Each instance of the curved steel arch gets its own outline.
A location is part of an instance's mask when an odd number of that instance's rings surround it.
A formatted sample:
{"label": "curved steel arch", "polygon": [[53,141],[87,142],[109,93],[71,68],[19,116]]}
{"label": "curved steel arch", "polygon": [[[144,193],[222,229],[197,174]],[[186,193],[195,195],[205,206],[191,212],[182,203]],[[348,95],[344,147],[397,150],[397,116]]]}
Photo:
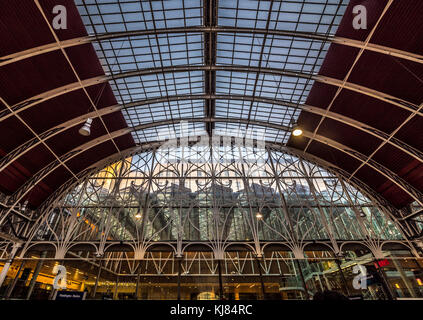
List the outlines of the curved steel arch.
{"label": "curved steel arch", "polygon": [[163,29],[154,29],[134,31],[116,32],[106,33],[93,36],[78,37],[71,39],[39,46],[0,57],[0,67],[6,65],[36,56],[65,48],[106,40],[136,36],[144,36],[148,35],[198,32],[199,33],[213,32],[220,33],[264,34],[276,36],[283,36],[316,40],[318,41],[335,43],[341,45],[357,48],[363,48],[367,50],[423,64],[423,55],[418,54],[385,46],[370,43],[366,45],[365,42],[347,38],[309,32],[303,32],[284,30],[274,30],[232,27],[206,27],[199,26],[197,27],[171,28]]}
{"label": "curved steel arch", "polygon": [[[41,103],[70,92],[112,80],[122,78],[133,76],[138,76],[151,74],[164,73],[183,71],[193,71],[198,70],[203,71],[215,68],[217,66],[183,66],[181,67],[171,67],[151,69],[144,69],[135,71],[127,72],[121,74],[108,76],[100,76],[88,79],[82,80],[81,83],[79,81],[41,93],[37,95],[26,99],[12,106],[11,107],[15,113],[21,112],[37,105]],[[14,115],[13,113],[7,110],[2,111],[4,112],[0,112],[0,122]],[[296,76],[297,73],[290,71],[280,71],[282,72],[286,72],[286,75]],[[312,74],[302,74],[302,78],[310,78]]]}
{"label": "curved steel arch", "polygon": [[[92,165],[88,168],[78,174],[81,180],[90,175],[117,161],[122,160],[132,155],[142,152],[159,148],[164,142],[151,142],[149,143],[130,148],[119,154],[116,153]],[[342,169],[322,159],[310,154],[303,154],[302,150],[284,146],[279,144],[268,144],[268,148],[277,151],[288,153],[296,157],[298,157],[315,164],[333,173],[344,180],[348,178],[349,174]],[[390,219],[396,223],[398,223],[398,211],[393,207],[389,201],[361,181],[354,177],[348,182],[353,186],[362,192],[371,200],[375,202]],[[75,179],[71,178],[48,197],[38,209],[41,214],[50,207],[54,205],[55,201],[61,199],[71,188],[75,187],[78,183]],[[402,224],[398,224],[405,237],[411,236],[410,234]]]}
{"label": "curved steel arch", "polygon": [[[86,120],[86,118],[94,118],[124,109],[157,103],[174,101],[204,99],[239,100],[253,101],[274,104],[295,108],[329,118],[348,125],[374,136],[388,143],[413,157],[418,161],[423,162],[423,152],[394,137],[390,137],[387,133],[343,115],[320,108],[308,105],[299,105],[291,102],[276,99],[238,95],[205,95],[181,95],[169,96],[136,101],[122,105],[117,105],[108,107],[101,109],[97,112],[93,112],[77,117],[45,131],[39,135],[42,140],[46,140]],[[41,143],[35,136],[19,146],[0,159],[0,172],[22,155],[29,151]],[[258,125],[268,126],[267,123],[262,122]],[[283,130],[290,130],[286,126]],[[172,119],[175,121],[181,121],[178,119]],[[215,117],[216,121],[221,118]],[[254,120],[249,123],[254,124]]]}
{"label": "curved steel arch", "polygon": [[[97,138],[77,147],[63,155],[58,159],[50,163],[41,169],[21,186],[18,190],[14,192],[9,201],[13,203],[10,209],[5,213],[0,221],[0,225],[9,214],[12,209],[23,199],[23,197],[48,175],[64,163],[84,152],[98,145],[131,132],[132,131],[140,130],[159,125],[175,123],[172,119],[160,122],[156,122],[148,124],[139,125],[132,128],[126,128],[114,131],[110,133]],[[216,120],[211,118],[202,118],[198,119],[192,118],[179,119],[179,121],[183,121],[212,122],[216,122]],[[237,119],[241,123],[248,123],[248,119]],[[223,119],[218,121],[236,122],[236,120]],[[285,127],[275,125],[276,128],[287,128]]]}
{"label": "curved steel arch", "polygon": [[[365,87],[335,79],[311,73],[305,73],[272,68],[245,67],[232,65],[228,66],[185,66],[179,66],[148,69],[136,70],[108,76],[101,76],[88,79],[73,83],[42,93],[18,103],[12,106],[13,111],[17,113],[32,107],[43,102],[67,93],[73,91],[108,81],[135,76],[139,76],[152,74],[178,72],[199,71],[205,71],[209,70],[220,71],[251,72],[256,73],[273,74],[283,76],[311,79],[315,81],[328,84],[360,93],[377,99],[406,110],[419,116],[423,116],[420,106],[396,97]],[[14,115],[10,111],[6,110],[0,113],[0,122]]]}
{"label": "curved steel arch", "polygon": [[64,86],[47,91],[26,99],[18,103],[14,104],[11,108],[13,112],[6,110],[0,112],[0,122],[14,115],[14,113],[18,113],[25,110],[44,102],[59,96],[87,87],[103,83],[109,80],[107,76],[98,76],[84,80],[82,80],[80,84],[77,80],[77,82],[71,83]]}
{"label": "curved steel arch", "polygon": [[[321,143],[328,145],[333,148],[342,152],[358,160],[362,163],[367,163],[367,165],[381,174],[403,190],[405,192],[422,206],[423,206],[423,194],[418,190],[412,186],[406,181],[390,170],[372,159],[369,160],[368,157],[353,149],[349,147],[343,145],[331,139],[315,134],[315,135],[311,132],[304,130],[303,133],[304,137],[315,140]],[[349,181],[349,178],[346,180]]]}
{"label": "curved steel arch", "polygon": [[[238,95],[205,95],[181,95],[169,96],[136,101],[122,105],[117,105],[101,109],[97,112],[93,112],[77,117],[57,126],[47,130],[38,136],[44,141],[74,126],[83,122],[88,118],[93,118],[129,108],[163,102],[201,99],[242,100],[260,102],[280,105],[294,108],[298,108],[304,111],[327,117],[355,128],[374,136],[386,142],[408,154],[417,160],[423,163],[423,152],[394,137],[390,137],[387,133],[343,115],[320,108],[308,105],[299,105],[291,102],[276,99]],[[21,156],[41,143],[35,136],[19,146],[0,159],[0,172]],[[261,121],[258,125],[274,128],[272,125]],[[224,123],[226,119],[215,117],[216,123],[220,118]],[[276,127],[276,129],[289,130],[289,127],[282,128]],[[181,119],[173,119],[175,122]],[[255,124],[253,120],[249,124]]]}
{"label": "curved steel arch", "polygon": [[329,118],[348,125],[361,131],[365,132],[378,138],[385,142],[386,142],[408,154],[417,160],[423,163],[423,152],[407,144],[399,139],[394,137],[390,137],[390,135],[365,123],[360,122],[349,117],[324,109],[308,105],[304,105],[300,107],[304,111],[312,113]]}
{"label": "curved steel arch", "polygon": [[[64,163],[91,148],[132,131],[145,129],[157,125],[158,121],[148,124],[144,124],[131,128],[121,129],[92,140],[68,152],[60,157],[60,161],[56,160],[52,162],[40,170],[29,180],[11,196],[12,207],[6,213],[1,221],[5,218],[14,207],[21,201],[24,196],[50,173]],[[318,141],[329,145],[355,158],[363,163],[367,162],[369,166],[383,175],[407,193],[421,205],[423,206],[423,194],[410,185],[404,180],[390,170],[373,160],[369,161],[366,156],[333,140],[317,135],[313,138]],[[184,118],[177,121],[185,121],[207,122],[219,121],[247,123],[248,119],[227,119],[201,118]],[[174,123],[174,120],[160,121],[160,125],[170,124]],[[313,133],[304,130],[304,136],[308,138],[313,137]],[[283,130],[283,127],[274,124],[275,129]],[[259,125],[260,121],[255,123]]]}
{"label": "curved steel arch", "polygon": [[293,108],[298,108],[302,105],[285,100],[271,98],[261,97],[257,97],[244,95],[226,94],[191,94],[189,95],[177,95],[167,96],[156,98],[145,99],[123,104],[123,109],[145,105],[164,102],[172,101],[191,100],[206,99],[227,100],[240,100],[260,102],[265,103],[282,105],[287,106]]}
{"label": "curved steel arch", "polygon": [[110,76],[112,80],[149,74],[169,73],[174,72],[205,71],[209,70],[218,71],[222,71],[247,72],[269,74],[308,79],[338,87],[339,88],[343,88],[386,102],[390,104],[406,110],[412,113],[417,112],[418,115],[423,116],[423,112],[419,111],[419,106],[410,102],[373,89],[325,76],[320,75],[313,73],[295,72],[297,71],[273,68],[253,67],[237,65],[220,65],[188,66],[184,65],[182,66],[178,66],[158,68],[146,69],[130,71],[112,75]]}
{"label": "curved steel arch", "polygon": [[[60,166],[60,162],[56,161],[55,160],[41,170],[29,180],[18,190],[12,195],[11,200],[14,203],[12,208],[36,185],[54,170]],[[64,163],[85,151],[97,145],[101,144],[110,140],[108,134],[91,141],[67,153],[60,158]],[[374,168],[387,177],[393,182],[398,185],[401,189],[406,190],[408,183],[404,181],[396,175],[387,169],[383,170],[384,167],[379,164],[373,164]],[[111,133],[113,138],[129,133],[130,129],[121,129]],[[417,191],[415,192],[405,191],[418,201]],[[352,150],[350,154],[363,161],[363,159],[360,159]],[[305,136],[311,135],[306,131]],[[7,216],[11,210],[9,209],[6,214]],[[348,153],[345,146],[344,152]],[[276,146],[279,144],[269,144]],[[335,145],[336,141],[331,144]]]}
{"label": "curved steel arch", "polygon": [[141,124],[131,128],[134,131],[142,130],[158,126],[173,124],[178,123],[182,121],[211,123],[215,122],[236,123],[251,124],[260,126],[267,127],[283,131],[290,131],[291,127],[285,126],[267,122],[254,120],[250,120],[245,118],[229,118],[207,117],[201,118],[184,118],[160,121],[143,124]]}
{"label": "curved steel arch", "polygon": [[86,151],[91,148],[103,143],[110,141],[132,131],[128,128],[115,131],[92,140],[68,152],[60,157],[59,159],[52,162],[40,170],[22,185],[10,198],[11,206],[8,210],[4,210],[2,216],[0,220],[0,226],[9,214],[14,207],[22,200],[25,195],[47,176],[56,169],[61,166],[61,163],[65,163],[69,160]]}
{"label": "curved steel arch", "polygon": [[4,156],[0,160],[0,172],[6,168],[12,163],[31,150],[40,144],[45,141],[65,131],[74,126],[85,122],[87,118],[95,118],[115,112],[121,110],[121,106],[116,105],[114,106],[108,107],[101,109],[97,112],[93,112],[86,114],[80,116],[65,122],[59,125],[49,129],[42,133],[38,135],[41,140],[35,137],[25,142]]}

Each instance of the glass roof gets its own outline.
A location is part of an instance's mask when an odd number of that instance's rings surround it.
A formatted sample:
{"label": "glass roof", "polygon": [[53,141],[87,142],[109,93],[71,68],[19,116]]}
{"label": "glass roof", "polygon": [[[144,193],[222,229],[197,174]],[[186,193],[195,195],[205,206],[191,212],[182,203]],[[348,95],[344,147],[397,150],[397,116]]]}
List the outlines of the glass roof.
{"label": "glass roof", "polygon": [[[282,1],[232,0],[219,0],[215,18],[207,11],[211,0],[177,0],[155,1],[123,0],[75,0],[89,34],[98,37],[94,45],[105,72],[113,78],[110,82],[118,103],[123,105],[123,113],[129,127],[148,125],[143,129],[137,128],[132,134],[137,143],[149,142],[163,136],[160,132],[167,131],[180,135],[178,121],[208,118],[215,133],[249,137],[253,131],[260,131],[268,142],[286,144],[291,133],[287,129],[298,117],[313,84],[312,75],[318,73],[330,44],[330,36],[335,34],[350,0],[286,0]],[[208,124],[197,121],[189,124],[189,135],[201,135],[211,131]],[[266,68],[301,73],[301,77],[282,75],[266,72]],[[157,128],[149,125],[161,121]],[[128,71],[132,74],[128,76],[120,75]],[[237,69],[228,70],[235,65]],[[138,70],[141,74],[133,75]],[[270,128],[265,123],[272,123]]]}
{"label": "glass roof", "polygon": [[204,86],[203,75],[201,71],[188,71],[186,72],[179,72],[159,73],[123,78],[112,81],[112,87],[117,97],[118,103],[126,103],[168,96],[201,94],[204,93]]}

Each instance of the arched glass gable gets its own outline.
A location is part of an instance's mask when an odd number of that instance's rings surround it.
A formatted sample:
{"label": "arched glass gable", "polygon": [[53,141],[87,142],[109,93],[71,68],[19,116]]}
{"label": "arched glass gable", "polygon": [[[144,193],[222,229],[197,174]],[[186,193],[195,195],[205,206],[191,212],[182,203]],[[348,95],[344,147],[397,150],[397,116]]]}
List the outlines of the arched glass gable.
{"label": "arched glass gable", "polygon": [[196,144],[192,146],[165,146],[151,151],[139,153],[115,163],[89,177],[67,194],[57,207],[51,210],[41,226],[45,231],[48,240],[87,241],[127,241],[147,247],[150,243],[165,242],[203,243],[217,252],[223,250],[233,242],[242,242],[250,244],[258,251],[268,243],[281,243],[300,255],[305,245],[311,241],[325,241],[337,252],[337,241],[397,240],[402,238],[401,233],[376,204],[351,185],[333,174],[312,163],[288,153],[249,146]]}
{"label": "arched glass gable", "polygon": [[[29,263],[45,258],[65,266],[74,280],[76,289],[82,282],[92,299],[113,295],[115,299],[216,299],[224,297],[231,299],[306,299],[327,287],[348,294],[363,294],[364,299],[388,299],[393,293],[386,288],[393,287],[400,281],[397,273],[390,273],[388,287],[381,287],[380,281],[364,292],[352,286],[355,274],[353,269],[358,265],[363,266],[373,274],[381,262],[391,268],[400,268],[397,262],[408,263],[404,270],[415,270],[417,263],[412,257],[413,249],[377,199],[349,183],[331,168],[326,170],[311,159],[305,159],[289,148],[274,149],[268,145],[260,147],[259,141],[235,141],[224,136],[210,139],[204,135],[195,143],[184,140],[169,141],[131,154],[122,155],[121,159],[93,174],[88,175],[45,208],[32,230],[20,253],[18,261]],[[403,292],[412,296],[420,292],[418,288]],[[44,265],[43,274],[50,274],[50,262]],[[400,279],[419,283],[409,274]],[[78,280],[82,273],[85,280]]]}

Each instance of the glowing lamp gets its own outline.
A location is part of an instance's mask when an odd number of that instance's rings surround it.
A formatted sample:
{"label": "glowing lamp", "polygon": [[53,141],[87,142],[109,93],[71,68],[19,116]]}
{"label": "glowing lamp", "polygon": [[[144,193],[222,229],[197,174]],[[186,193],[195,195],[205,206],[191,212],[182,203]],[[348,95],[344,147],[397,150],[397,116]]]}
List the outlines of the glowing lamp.
{"label": "glowing lamp", "polygon": [[300,126],[299,127],[297,123],[294,123],[292,129],[292,135],[296,137],[301,136],[303,133],[303,131]]}
{"label": "glowing lamp", "polygon": [[84,124],[79,130],[79,134],[83,135],[84,136],[88,136],[90,135],[91,125],[93,120],[92,118],[88,118]]}

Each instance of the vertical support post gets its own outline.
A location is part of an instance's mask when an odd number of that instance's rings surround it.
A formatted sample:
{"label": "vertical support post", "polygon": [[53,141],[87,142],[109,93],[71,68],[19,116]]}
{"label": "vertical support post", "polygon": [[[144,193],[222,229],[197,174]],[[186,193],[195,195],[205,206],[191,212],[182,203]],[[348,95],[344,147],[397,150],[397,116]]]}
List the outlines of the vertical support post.
{"label": "vertical support post", "polygon": [[140,276],[142,260],[140,260],[140,261],[137,268],[137,274],[136,287],[135,294],[136,300],[138,300],[139,292],[139,288]]}
{"label": "vertical support post", "polygon": [[335,261],[339,270],[341,277],[344,289],[348,297],[349,295],[350,297],[350,293],[349,291],[347,282],[343,273],[340,260],[337,258],[335,258]]}
{"label": "vertical support post", "polygon": [[178,273],[177,282],[177,300],[181,300],[181,268],[182,258],[177,258]]}
{"label": "vertical support post", "polygon": [[417,298],[417,295],[412,285],[406,275],[401,265],[397,260],[393,258],[392,261],[395,267],[398,271],[400,275],[400,276],[407,288],[410,294],[413,298]]}
{"label": "vertical support post", "polygon": [[300,277],[305,291],[305,295],[307,300],[310,300],[310,296],[308,292],[304,276],[302,270],[301,266],[298,259],[294,258],[296,265],[299,271]]}
{"label": "vertical support post", "polygon": [[265,300],[266,295],[265,291],[265,287],[263,279],[262,271],[261,267],[261,263],[259,257],[256,256],[256,263],[258,268],[261,285],[262,299],[263,300]]}
{"label": "vertical support post", "polygon": [[119,276],[121,269],[123,261],[121,259],[119,262],[119,270],[117,275],[116,276],[116,284],[114,293],[113,298],[115,300],[119,300],[118,297],[118,292],[119,280]]}
{"label": "vertical support post", "polygon": [[19,280],[19,276],[21,272],[21,271],[25,265],[26,264],[26,260],[23,260],[15,277],[12,283],[8,288],[6,293],[4,296],[5,299],[8,300],[12,294],[13,291],[16,285],[18,280]]}
{"label": "vertical support post", "polygon": [[331,284],[330,283],[327,277],[323,275],[326,285],[326,286],[328,290],[332,290]]}
{"label": "vertical support post", "polygon": [[35,269],[32,277],[30,283],[26,298],[26,300],[29,300],[31,296],[39,273],[44,262],[44,258],[46,257],[47,253],[47,251],[43,251],[41,255],[40,259],[37,263],[37,265]]}
{"label": "vertical support post", "polygon": [[384,291],[389,300],[394,300],[394,296],[393,292],[392,292],[383,269],[381,268],[384,268],[380,265],[379,261],[380,260],[376,258],[376,261],[378,268],[377,272],[379,273],[382,279],[382,288]]}
{"label": "vertical support post", "polygon": [[94,288],[91,297],[92,295],[92,299],[96,299],[95,298],[98,286],[99,279],[101,274],[102,264],[102,259],[100,259],[99,264],[98,272],[97,275]]}
{"label": "vertical support post", "polygon": [[325,291],[322,281],[320,274],[318,272],[317,277],[318,275],[319,284],[321,292],[324,292]]}
{"label": "vertical support post", "polygon": [[113,300],[118,300],[118,291],[119,279],[119,275],[120,274],[116,275],[116,283],[114,292],[113,296]]}
{"label": "vertical support post", "polygon": [[21,244],[22,243],[16,242],[14,243],[13,244],[12,249],[10,255],[10,257],[5,264],[0,274],[0,287],[2,286],[5,279],[9,270],[11,264],[12,264],[16,254],[17,250],[20,248]]}
{"label": "vertical support post", "polygon": [[219,258],[217,261],[218,265],[219,281],[219,290],[220,300],[223,300],[223,283],[222,278],[221,265],[221,261]]}

